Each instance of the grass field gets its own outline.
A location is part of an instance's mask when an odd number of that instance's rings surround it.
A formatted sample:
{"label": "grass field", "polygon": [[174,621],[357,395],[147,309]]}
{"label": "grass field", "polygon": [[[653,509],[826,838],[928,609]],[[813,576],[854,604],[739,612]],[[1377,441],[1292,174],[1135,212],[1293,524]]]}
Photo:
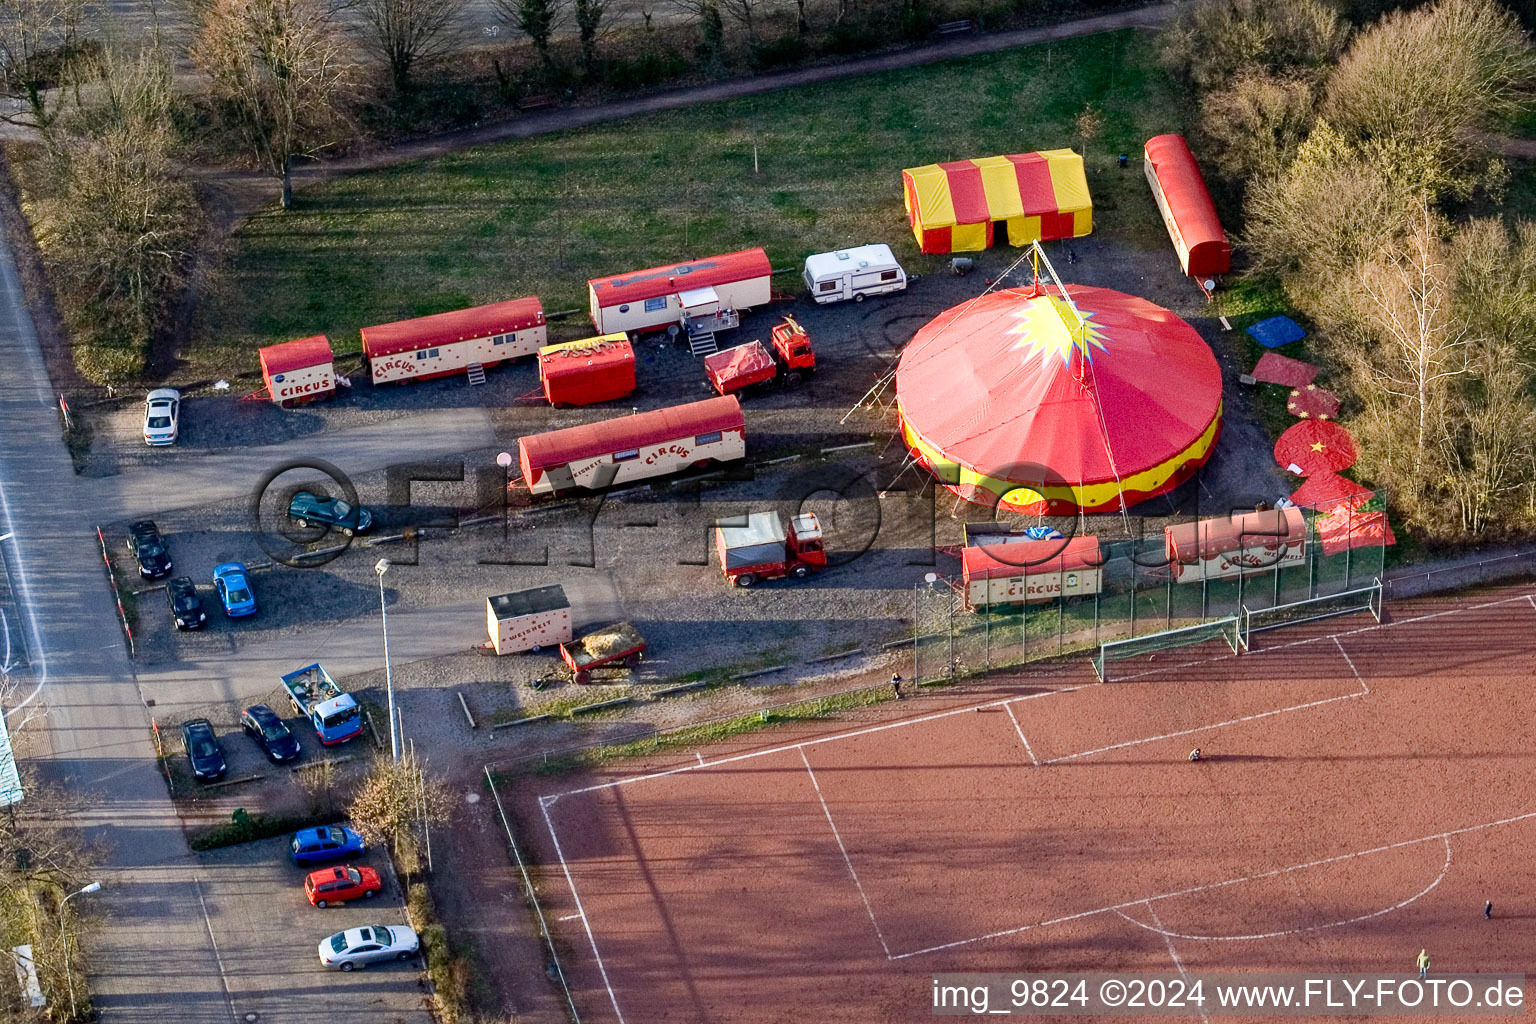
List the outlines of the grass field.
{"label": "grass field", "polygon": [[[931,161],[1080,145],[1074,118],[1091,102],[1104,113],[1103,133],[1089,142],[1089,166],[1105,169],[1121,151],[1139,159],[1141,141],[1153,133],[1180,129],[1185,103],[1171,81],[1154,65],[1150,38],[1126,31],[727,102],[473,150],[327,182],[301,193],[297,210],[264,210],[242,227],[234,239],[225,291],[212,297],[186,356],[195,372],[250,368],[252,347],[323,332],[340,351],[355,350],[362,326],[529,294],[539,294],[547,311],[584,307],[587,278],[761,244],[778,267],[796,266],[808,252],[868,241],[887,241],[920,273],[938,261],[919,259],[899,198],[900,169]],[[1139,175],[1091,172],[1096,232],[1122,234],[1141,244],[1167,246],[1160,221]],[[752,173],[755,144],[761,173]]]}

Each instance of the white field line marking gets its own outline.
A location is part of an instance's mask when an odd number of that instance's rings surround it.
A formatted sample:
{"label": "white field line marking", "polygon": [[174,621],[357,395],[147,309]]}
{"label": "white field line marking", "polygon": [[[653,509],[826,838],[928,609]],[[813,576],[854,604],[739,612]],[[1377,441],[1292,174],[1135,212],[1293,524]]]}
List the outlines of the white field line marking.
{"label": "white field line marking", "polygon": [[[1017,697],[1006,698],[978,705],[851,731],[705,762],[700,765],[689,765],[562,792],[555,796],[576,795],[612,787],[659,778],[682,772],[801,749],[805,747],[927,722],[988,707],[1005,706],[1013,702],[1071,692],[1091,686],[1106,685],[1094,682]],[[1478,611],[1510,603],[1532,600],[1532,595],[1524,594],[1469,606],[1445,610],[1322,636],[1302,639],[1266,648],[1255,656],[1340,637],[1347,637],[1370,631],[1426,621],[1450,615]],[[1236,657],[1230,654],[1191,661],[1177,666],[1161,668],[1141,675],[1157,674]],[[1348,695],[1339,699],[1349,699],[1356,695]],[[1135,675],[1126,679],[1142,678]]]}
{"label": "white field line marking", "polygon": [[549,812],[549,807],[559,797],[540,797],[539,803],[564,874],[576,905],[577,915],[582,918],[602,979],[619,1023],[623,1024],[624,1018],[617,1001],[616,995],[609,980],[590,922],[586,915],[568,865],[564,857],[555,827]]}
{"label": "white field line marking", "polygon": [[231,1020],[239,1021],[233,1002],[232,994],[229,987],[222,956],[217,943],[201,885],[200,879],[194,878],[194,882],[209,938],[214,952],[219,973],[222,988],[226,997],[226,1003],[231,1014]]}
{"label": "white field line marking", "polygon": [[560,922],[566,922],[583,917],[582,913],[575,913],[556,919]]}
{"label": "white field line marking", "polygon": [[1006,710],[1015,727],[1016,731],[1031,759],[1031,763],[1038,766],[1039,762],[1034,753],[1017,719],[1012,710],[1011,705],[1004,705]]}
{"label": "white field line marking", "polygon": [[1454,836],[1529,820],[1536,819],[1536,811],[1505,818],[1386,844],[1369,849],[1339,855],[1232,879],[1185,888],[1062,916],[1014,928],[895,955],[890,959],[900,959],[935,952],[1105,913],[1117,911],[1152,901],[1204,892],[1368,855],[1439,839],[1446,840]]}
{"label": "white field line marking", "polygon": [[1364,695],[1368,695],[1370,692],[1368,685],[1357,669],[1352,660],[1343,646],[1339,638],[1336,636],[1332,638],[1339,652],[1346,662],[1362,689]]}
{"label": "white field line marking", "polygon": [[1090,750],[1060,756],[1044,762],[1050,764],[1090,756],[1132,746],[1174,738],[1324,705],[1339,701],[1359,698],[1370,695],[1370,690],[1342,646],[1337,637],[1331,637],[1361,687],[1357,692],[1248,715],[1212,724],[1207,724],[1151,737],[1125,741]]}
{"label": "white field line marking", "polygon": [[872,907],[852,864],[851,859],[838,831],[813,770],[802,748],[799,752],[807,770],[832,832],[841,852],[846,865],[863,902],[883,951],[890,959],[890,949],[875,918]]}
{"label": "white field line marking", "polygon": [[[1183,964],[1177,953],[1171,938],[1167,932],[1163,932],[1166,946],[1170,956],[1181,977],[1186,977],[1187,973]],[[1144,905],[1154,921],[1161,931],[1161,923],[1149,900]],[[1199,1005],[1199,1015],[1204,1024],[1209,1024],[1209,1020],[1203,1009],[1203,1004]],[[1141,924],[1122,911],[1115,911],[1122,917],[1135,924]]]}
{"label": "white field line marking", "polygon": [[701,768],[720,766],[745,760],[793,751],[800,751],[804,748],[928,722],[959,715],[969,714],[983,708],[1005,706],[1013,702],[1071,692],[1091,686],[1103,685],[1096,683],[1084,683],[1074,686],[1008,698],[884,724],[802,741],[777,747],[753,751],[709,761],[703,761],[698,765],[686,765],[561,792],[546,799],[556,799],[664,777]]}
{"label": "white field line marking", "polygon": [[1532,604],[1533,608],[1536,608],[1536,595],[1527,595],[1527,600]]}
{"label": "white field line marking", "polygon": [[704,760],[700,751],[696,751],[696,756],[701,767],[704,763]]}
{"label": "white field line marking", "polygon": [[1452,851],[1448,837],[1440,836],[1445,846],[1445,861],[1439,874],[1421,891],[1393,905],[1347,919],[1284,930],[1244,935],[1206,935],[1177,933],[1164,929],[1154,913],[1155,928],[1118,911],[1127,920],[1141,928],[1161,934],[1167,939],[1176,938],[1200,941],[1235,941],[1276,938],[1339,927],[1381,916],[1403,908],[1416,901],[1437,887],[1446,876],[1451,865]]}

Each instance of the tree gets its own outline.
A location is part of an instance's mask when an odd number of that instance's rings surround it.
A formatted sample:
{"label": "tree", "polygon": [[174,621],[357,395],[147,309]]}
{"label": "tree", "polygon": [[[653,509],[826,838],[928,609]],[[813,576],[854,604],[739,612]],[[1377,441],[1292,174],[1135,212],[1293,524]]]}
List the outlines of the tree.
{"label": "tree", "polygon": [[411,750],[397,760],[377,758],[349,808],[349,816],[353,825],[370,844],[387,843],[399,853],[407,844],[413,847],[412,834],[417,825],[437,824],[447,820],[453,810],[454,796],[444,784],[426,775],[425,765]]}
{"label": "tree", "polygon": [[395,92],[402,95],[409,91],[413,72],[422,63],[444,56],[455,48],[457,21],[467,6],[466,0],[352,0],[351,8],[358,12],[367,29],[367,39],[388,69]]}
{"label": "tree", "polygon": [[214,92],[244,138],[255,160],[284,178],[284,206],[289,205],[288,170],[292,157],[312,154],[334,141],[344,121],[342,101],[352,72],[326,0],[211,0],[204,12],[201,30],[190,52],[194,60],[211,77]]}
{"label": "tree", "polygon": [[74,72],[74,65],[94,48],[80,41],[78,32],[84,16],[85,0],[0,0],[0,94],[12,102],[0,114],[0,120],[40,130],[46,134],[56,115],[56,104],[50,106],[50,93]]}
{"label": "tree", "polygon": [[557,19],[558,11],[556,0],[493,0],[493,6],[504,18],[517,26],[524,34],[528,36],[546,69],[553,68],[553,60],[549,46]]}
{"label": "tree", "polygon": [[1234,182],[1277,175],[1289,165],[1314,122],[1316,105],[1315,88],[1306,77],[1292,74],[1279,75],[1255,69],[1243,73],[1227,87],[1206,94],[1201,101],[1201,130],[1210,143],[1205,153],[1221,173]]}
{"label": "tree", "polygon": [[1089,102],[1075,118],[1075,127],[1083,142],[1082,154],[1086,164],[1088,154],[1088,143],[1102,132],[1104,124],[1104,117],[1101,110],[1093,104]]}
{"label": "tree", "polygon": [[1318,78],[1332,66],[1348,38],[1350,28],[1323,0],[1198,0],[1174,17],[1161,34],[1160,61],[1166,68],[1204,92],[1223,88],[1245,71],[1261,70],[1276,73],[1299,73]]}
{"label": "tree", "polygon": [[113,365],[81,366],[89,374],[133,375],[142,366],[143,352],[171,293],[182,284],[189,251],[201,221],[192,187],[179,176],[170,155],[174,140],[171,67],[161,58],[146,51],[134,59],[107,57],[89,91],[95,102],[58,119],[59,144],[52,157],[53,188],[30,211],[42,256],[55,271],[56,283],[79,313],[72,319],[78,348],[82,343],[116,349]]}
{"label": "tree", "polygon": [[585,70],[589,75],[596,74],[598,61],[597,44],[607,12],[612,0],[574,0],[574,12]]}
{"label": "tree", "polygon": [[1526,107],[1536,80],[1536,53],[1513,15],[1494,0],[1442,0],[1432,6],[1390,13],[1356,39],[1328,80],[1323,112],[1335,129],[1363,146],[1390,141],[1413,158],[1402,166],[1418,168],[1424,186],[1439,194],[1467,195],[1487,176],[1489,151],[1482,139]]}

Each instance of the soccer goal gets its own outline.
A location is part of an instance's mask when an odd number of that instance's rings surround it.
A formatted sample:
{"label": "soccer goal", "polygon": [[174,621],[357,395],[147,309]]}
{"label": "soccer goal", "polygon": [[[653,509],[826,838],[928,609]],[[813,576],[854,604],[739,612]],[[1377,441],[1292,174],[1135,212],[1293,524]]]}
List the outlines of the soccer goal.
{"label": "soccer goal", "polygon": [[1130,638],[1102,643],[1091,660],[1100,682],[1111,682],[1110,663],[1154,654],[1169,649],[1201,643],[1218,638],[1224,640],[1234,653],[1238,653],[1242,644],[1238,616],[1229,616],[1199,624]]}
{"label": "soccer goal", "polygon": [[1251,609],[1244,605],[1240,612],[1240,641],[1245,649],[1249,647],[1254,633],[1341,615],[1369,612],[1378,624],[1382,618],[1384,588],[1380,578],[1376,578],[1370,585],[1342,592],[1265,608]]}

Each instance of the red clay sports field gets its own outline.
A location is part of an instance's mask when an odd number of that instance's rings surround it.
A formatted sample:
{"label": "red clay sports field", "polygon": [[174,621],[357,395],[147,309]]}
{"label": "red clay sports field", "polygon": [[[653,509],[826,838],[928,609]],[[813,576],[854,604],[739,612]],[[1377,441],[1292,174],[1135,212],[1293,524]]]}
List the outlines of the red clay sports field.
{"label": "red clay sports field", "polygon": [[[518,779],[515,799],[522,837],[539,862],[541,896],[584,1022],[872,1022],[929,1020],[929,981],[934,972],[1275,970],[1410,973],[1420,947],[1430,950],[1436,972],[1522,971],[1536,963],[1536,811],[1532,679],[1536,640],[1536,592],[1527,587],[1470,597],[1397,603],[1382,626],[1362,614],[1260,634],[1240,658],[1218,643],[1169,651],[1126,665],[1126,681],[1098,684],[1085,656],[979,687],[935,692],[826,720],[751,734],[727,743],[581,775]],[[1482,919],[1484,899],[1495,901],[1494,920]]]}

